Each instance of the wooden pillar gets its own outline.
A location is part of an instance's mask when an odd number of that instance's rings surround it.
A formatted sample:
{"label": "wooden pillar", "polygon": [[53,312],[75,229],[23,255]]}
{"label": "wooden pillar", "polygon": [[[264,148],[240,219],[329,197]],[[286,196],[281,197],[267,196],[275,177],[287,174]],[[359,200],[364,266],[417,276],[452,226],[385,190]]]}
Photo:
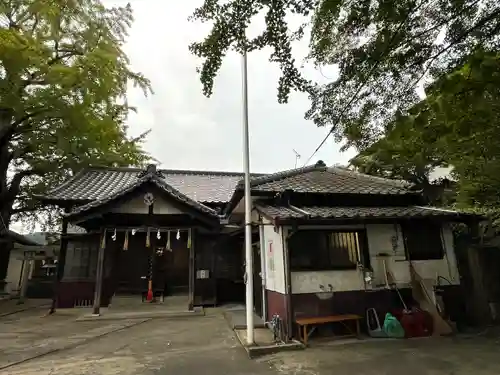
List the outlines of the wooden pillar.
{"label": "wooden pillar", "polygon": [[101,241],[98,252],[97,266],[96,275],[96,280],[94,292],[93,311],[93,315],[100,315],[101,299],[103,279],[104,266],[104,262],[106,242],[106,229],[103,229]]}
{"label": "wooden pillar", "polygon": [[[68,244],[68,240],[66,236],[68,229],[68,219],[65,217],[63,217],[62,222],[62,226],[60,242],[60,248],[59,253],[57,257],[57,264],[56,271],[54,277],[53,294],[52,298],[51,307],[48,314],[52,314],[55,312],[57,303],[57,297],[59,289],[59,285],[62,278],[64,274],[64,270],[66,261],[67,250]],[[70,209],[69,207],[64,210],[65,213],[69,213]]]}
{"label": "wooden pillar", "polygon": [[188,284],[189,292],[189,300],[188,307],[189,311],[193,311],[194,307],[194,299],[195,273],[195,256],[196,236],[196,232],[194,228],[191,228],[191,243],[189,249],[189,280]]}
{"label": "wooden pillar", "polygon": [[24,256],[22,270],[21,283],[19,297],[18,304],[20,304],[24,303],[24,302],[26,295],[27,288],[29,280],[30,273],[32,266],[32,260],[27,258],[25,254]]}

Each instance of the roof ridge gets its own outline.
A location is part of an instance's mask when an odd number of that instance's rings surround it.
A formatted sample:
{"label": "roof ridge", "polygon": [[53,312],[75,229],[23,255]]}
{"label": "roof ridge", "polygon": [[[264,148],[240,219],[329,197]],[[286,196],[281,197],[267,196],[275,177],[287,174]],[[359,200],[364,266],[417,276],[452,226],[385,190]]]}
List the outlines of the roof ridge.
{"label": "roof ridge", "polygon": [[[199,175],[218,175],[243,176],[244,172],[223,171],[207,170],[201,170],[179,169],[159,168],[156,170],[166,173],[190,174]],[[98,170],[126,172],[140,172],[145,170],[144,168],[136,167],[116,167],[108,166],[97,165],[93,166],[88,166],[82,169],[82,171],[86,170],[87,171]],[[256,176],[264,176],[268,173],[251,173],[251,175]]]}
{"label": "roof ridge", "polygon": [[327,169],[330,171],[336,170],[342,173],[361,176],[365,177],[377,182],[383,183],[388,185],[402,187],[407,188],[411,187],[411,184],[405,181],[401,180],[386,178],[378,176],[375,176],[349,169],[349,168],[341,166],[334,166]]}
{"label": "roof ridge", "polygon": [[81,170],[85,170],[89,171],[96,170],[115,171],[132,172],[138,172],[146,170],[144,169],[146,168],[136,167],[117,167],[113,166],[95,165],[90,165],[86,167]]}
{"label": "roof ridge", "polygon": [[[328,169],[326,166],[314,164],[315,165],[311,165],[298,168],[291,169],[270,174],[261,176],[254,178],[250,181],[252,187],[254,187],[264,183],[273,182],[281,179],[295,176],[300,174],[309,172],[317,170],[319,171]],[[244,180],[240,180],[238,183],[238,186],[244,184]]]}

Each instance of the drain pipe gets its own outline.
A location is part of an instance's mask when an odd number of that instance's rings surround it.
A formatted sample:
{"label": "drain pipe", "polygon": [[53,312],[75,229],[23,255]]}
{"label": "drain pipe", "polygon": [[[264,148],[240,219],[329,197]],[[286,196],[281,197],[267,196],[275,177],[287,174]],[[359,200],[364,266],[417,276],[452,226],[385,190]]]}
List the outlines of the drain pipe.
{"label": "drain pipe", "polygon": [[285,274],[285,289],[286,293],[285,300],[285,306],[287,313],[287,339],[290,340],[292,336],[293,318],[292,303],[291,299],[292,295],[291,274],[289,259],[289,252],[288,241],[291,236],[295,234],[296,230],[289,230],[283,226],[281,227],[282,235],[283,251],[283,255]]}
{"label": "drain pipe", "polygon": [[259,218],[259,234],[260,246],[261,268],[261,273],[262,305],[262,317],[264,321],[268,321],[267,312],[267,304],[266,291],[267,281],[266,283],[267,277],[267,273],[266,250],[267,252],[266,244],[264,236],[264,227],[262,224],[262,220],[263,219]]}

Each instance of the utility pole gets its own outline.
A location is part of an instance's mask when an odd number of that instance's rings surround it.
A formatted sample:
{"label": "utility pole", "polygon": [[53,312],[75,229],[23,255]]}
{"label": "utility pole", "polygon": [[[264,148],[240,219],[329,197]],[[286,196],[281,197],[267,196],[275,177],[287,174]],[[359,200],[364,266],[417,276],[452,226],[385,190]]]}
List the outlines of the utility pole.
{"label": "utility pole", "polygon": [[247,336],[247,344],[250,345],[254,344],[254,340],[253,301],[253,263],[252,240],[252,235],[251,212],[252,208],[250,178],[250,167],[249,136],[248,113],[248,93],[247,60],[247,53],[245,48],[242,58],[242,80],[243,114],[243,131],[244,189],[245,213],[245,241],[246,289],[246,314]]}

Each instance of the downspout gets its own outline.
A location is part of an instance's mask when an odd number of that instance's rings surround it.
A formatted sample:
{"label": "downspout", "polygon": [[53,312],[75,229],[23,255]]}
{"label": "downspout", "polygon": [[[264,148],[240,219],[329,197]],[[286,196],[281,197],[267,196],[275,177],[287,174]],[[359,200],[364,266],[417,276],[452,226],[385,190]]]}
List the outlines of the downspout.
{"label": "downspout", "polygon": [[266,284],[267,276],[267,271],[266,267],[267,265],[265,257],[266,257],[266,244],[264,236],[264,227],[262,224],[262,219],[263,218],[259,217],[259,237],[260,245],[261,267],[261,271],[262,305],[262,317],[264,321],[267,321],[267,305],[266,290],[267,282]]}
{"label": "downspout", "polygon": [[296,231],[291,231],[285,235],[285,228],[286,227],[282,226],[282,234],[283,254],[285,274],[285,289],[286,293],[285,298],[285,306],[287,313],[287,338],[290,339],[292,338],[293,318],[292,303],[291,299],[292,295],[291,276],[291,271],[289,261],[289,257],[288,240]]}

